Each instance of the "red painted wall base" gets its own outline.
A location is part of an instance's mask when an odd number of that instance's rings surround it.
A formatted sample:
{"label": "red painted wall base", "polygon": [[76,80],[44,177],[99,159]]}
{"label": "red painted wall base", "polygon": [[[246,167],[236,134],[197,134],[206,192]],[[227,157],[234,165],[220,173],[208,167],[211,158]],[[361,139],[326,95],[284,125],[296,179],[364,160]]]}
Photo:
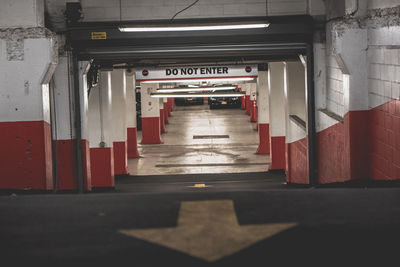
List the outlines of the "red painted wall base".
{"label": "red painted wall base", "polygon": [[372,180],[400,180],[400,99],[396,99],[375,108],[370,111],[370,123],[369,127],[370,137],[370,175]]}
{"label": "red painted wall base", "polygon": [[299,140],[292,143],[287,143],[286,146],[286,169],[285,167],[287,180],[288,183],[303,184],[308,184],[309,182],[308,166],[307,153],[307,139],[305,138]]}
{"label": "red painted wall base", "polygon": [[274,137],[271,137],[270,146],[270,157],[271,163],[269,169],[272,170],[281,170],[285,169],[285,164],[286,166],[285,159],[285,147],[286,149],[285,142],[285,138],[284,136],[280,136],[276,137],[272,136]]}
{"label": "red painted wall base", "polygon": [[0,189],[32,189],[49,190],[53,189],[52,158],[52,149],[50,125],[44,121],[26,121],[22,122],[0,122]]}
{"label": "red painted wall base", "polygon": [[138,158],[139,156],[138,150],[137,147],[137,129],[136,127],[134,128],[127,128],[127,152],[128,158]]}
{"label": "red painted wall base", "polygon": [[246,95],[245,98],[245,100],[246,104],[245,102],[246,109],[245,113],[246,115],[250,115],[250,110],[251,106],[250,101],[250,95]]}
{"label": "red painted wall base", "polygon": [[160,109],[160,121],[159,119],[160,125],[160,131],[161,133],[165,133],[166,132],[165,123],[165,113],[164,109]]}
{"label": "red painted wall base", "polygon": [[269,128],[269,124],[267,123],[260,124],[262,123],[258,124],[259,141],[259,145],[258,148],[256,152],[258,154],[269,154],[270,152],[270,143]]}
{"label": "red painted wall base", "polygon": [[91,167],[92,187],[115,187],[114,174],[114,167],[113,148],[90,148],[90,159]]}
{"label": "red painted wall base", "polygon": [[[58,190],[76,190],[78,181],[76,163],[76,140],[57,140],[53,142],[54,146],[54,152],[55,154],[54,158],[56,161],[56,179],[57,183],[56,188]],[[87,192],[91,190],[90,158],[89,147],[87,140],[82,140],[83,171],[84,173],[84,187]]]}
{"label": "red painted wall base", "polygon": [[142,118],[142,137],[141,144],[158,144],[162,143],[160,133],[160,117],[152,117],[148,118]]}
{"label": "red painted wall base", "polygon": [[170,115],[170,108],[168,104],[168,102],[164,102],[166,103],[163,103],[164,109],[164,122],[165,124],[169,124],[169,120],[168,118]]}
{"label": "red painted wall base", "polygon": [[127,143],[123,141],[119,141],[121,142],[113,142],[114,170],[114,174],[117,175],[124,175],[130,173],[128,172],[127,159]]}

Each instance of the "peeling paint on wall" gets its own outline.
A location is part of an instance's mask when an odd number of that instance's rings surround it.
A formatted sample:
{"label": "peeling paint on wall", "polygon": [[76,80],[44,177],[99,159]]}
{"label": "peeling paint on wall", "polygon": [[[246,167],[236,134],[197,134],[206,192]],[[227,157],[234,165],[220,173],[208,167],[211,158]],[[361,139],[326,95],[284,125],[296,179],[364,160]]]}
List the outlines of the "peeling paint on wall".
{"label": "peeling paint on wall", "polygon": [[54,47],[56,51],[53,52],[53,61],[57,62],[58,53],[57,52],[57,46],[56,35],[48,29],[41,27],[33,27],[29,28],[6,28],[0,29],[0,39],[6,40],[6,57],[8,61],[24,61],[24,40],[26,39],[49,38],[53,39],[55,43],[54,42]]}

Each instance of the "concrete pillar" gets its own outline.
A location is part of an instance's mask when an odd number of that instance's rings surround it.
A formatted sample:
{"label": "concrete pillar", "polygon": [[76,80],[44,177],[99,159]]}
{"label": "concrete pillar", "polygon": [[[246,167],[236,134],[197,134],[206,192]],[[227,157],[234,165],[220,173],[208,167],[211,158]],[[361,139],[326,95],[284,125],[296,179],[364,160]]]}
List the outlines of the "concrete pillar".
{"label": "concrete pillar", "polygon": [[91,89],[89,97],[89,111],[88,116],[89,134],[90,156],[92,183],[92,187],[114,187],[114,159],[112,133],[112,99],[111,76],[111,72],[105,71],[107,72],[99,72],[99,85]]}
{"label": "concrete pillar", "polygon": [[[43,7],[43,2],[33,4],[39,1],[16,1],[6,0],[1,3],[0,24],[3,27],[0,32],[0,151],[0,189],[34,189],[49,190],[53,188],[52,162],[51,151],[50,111],[49,98],[49,82],[54,70],[54,64],[51,69],[48,65],[57,63],[55,35],[44,27],[44,11],[37,6]],[[30,27],[27,31],[25,27]]]}
{"label": "concrete pillar", "polygon": [[160,115],[160,133],[164,133],[166,132],[165,125],[165,117],[167,114],[166,115],[166,110],[164,108],[163,99],[161,98],[159,98]]}
{"label": "concrete pillar", "polygon": [[250,121],[253,122],[257,122],[257,87],[255,83],[251,83],[249,84],[250,88]]}
{"label": "concrete pillar", "polygon": [[306,106],[306,75],[304,65],[300,62],[286,62],[284,75],[285,77],[285,87],[284,85],[285,94],[286,140],[286,173],[288,183],[301,183],[305,184],[309,183],[308,168],[308,156],[306,133],[307,135],[306,128],[307,115]]}
{"label": "concrete pillar", "polygon": [[127,152],[128,158],[138,158],[139,156],[137,145],[137,123],[136,100],[136,86],[135,71],[127,71],[125,76],[126,80],[126,114],[127,136]]}
{"label": "concrete pillar", "polygon": [[149,95],[153,92],[155,92],[159,85],[155,83],[154,84],[150,83],[141,83],[141,98],[142,120],[142,137],[141,144],[158,144],[162,143],[160,134],[161,130],[160,125],[160,117],[159,98],[153,98]]}
{"label": "concrete pillar", "polygon": [[246,107],[245,113],[246,115],[250,115],[251,106],[250,101],[251,88],[249,83],[245,83],[247,84],[244,84],[245,91],[246,93],[245,97]]}
{"label": "concrete pillar", "polygon": [[111,124],[113,145],[114,161],[114,175],[121,175],[128,174],[127,158],[127,134],[126,115],[127,111],[126,106],[126,75],[125,70],[120,69],[118,70],[113,70],[111,73],[112,102],[112,115]]}
{"label": "concrete pillar", "polygon": [[258,126],[259,140],[259,144],[256,154],[270,154],[270,147],[269,124],[269,96],[268,79],[268,75],[267,71],[259,71],[257,83],[258,99]]}
{"label": "concrete pillar", "polygon": [[[243,96],[241,98],[241,109],[244,110],[246,109],[246,98],[247,97]],[[242,83],[239,87],[239,91],[242,92],[246,93],[245,92],[244,83],[243,85]]]}
{"label": "concrete pillar", "polygon": [[164,115],[164,123],[167,124],[169,123],[168,117],[169,117],[171,112],[170,107],[168,103],[168,98],[163,98]]}
{"label": "concrete pillar", "polygon": [[[53,79],[52,112],[53,146],[53,157],[55,164],[56,185],[55,186],[57,190],[76,190],[78,183],[76,160],[76,139],[74,110],[75,94],[70,73],[72,66],[71,58],[67,55],[59,56],[59,63],[55,71]],[[79,73],[80,85],[84,84],[84,87],[80,86],[81,112],[82,123],[81,127],[83,132],[87,132],[87,90],[86,73],[88,62],[82,62],[79,67]],[[82,138],[83,167],[84,179],[84,186],[85,190],[91,190],[90,157],[87,135],[83,133]]]}
{"label": "concrete pillar", "polygon": [[275,62],[273,63],[269,63],[268,79],[269,85],[269,97],[270,141],[270,155],[271,163],[269,169],[272,170],[285,169],[285,109],[284,86],[284,62]]}

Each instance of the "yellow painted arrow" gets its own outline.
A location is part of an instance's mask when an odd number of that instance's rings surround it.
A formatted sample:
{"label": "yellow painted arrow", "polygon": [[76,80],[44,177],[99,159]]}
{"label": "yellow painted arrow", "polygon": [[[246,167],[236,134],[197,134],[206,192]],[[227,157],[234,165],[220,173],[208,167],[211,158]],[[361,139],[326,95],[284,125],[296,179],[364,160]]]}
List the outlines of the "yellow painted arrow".
{"label": "yellow painted arrow", "polygon": [[157,244],[182,252],[209,262],[215,261],[244,249],[255,243],[295,226],[297,223],[283,223],[252,225],[246,225],[242,226],[238,224],[232,200],[217,200],[215,201],[196,201],[182,202],[180,208],[177,227],[169,228],[141,229],[127,229],[119,230],[119,232],[128,236],[141,239],[149,242]]}

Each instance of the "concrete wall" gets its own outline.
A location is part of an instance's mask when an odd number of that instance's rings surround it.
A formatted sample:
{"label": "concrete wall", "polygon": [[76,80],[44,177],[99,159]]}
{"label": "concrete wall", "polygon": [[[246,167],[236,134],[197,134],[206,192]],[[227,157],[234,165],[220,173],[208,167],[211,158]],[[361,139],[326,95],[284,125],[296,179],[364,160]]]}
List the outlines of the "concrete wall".
{"label": "concrete wall", "polygon": [[319,178],[321,183],[359,179],[387,180],[400,179],[400,137],[398,133],[400,129],[400,61],[400,21],[399,17],[400,5],[399,1],[359,1],[358,10],[356,1],[346,0],[344,4],[346,17],[339,18],[329,23],[326,29],[326,94],[324,106],[320,85],[316,87],[319,108],[327,107],[328,113],[317,111]]}
{"label": "concrete wall", "polygon": [[[228,17],[259,16],[294,15],[302,14],[321,15],[325,13],[325,5],[323,0],[248,0],[244,1],[238,0],[201,0],[194,6],[178,15],[176,19],[189,18]],[[137,20],[169,19],[176,13],[194,2],[194,0],[137,0],[133,1],[125,0],[121,0],[121,8],[118,0],[82,0],[81,2],[85,21],[104,21]],[[45,5],[48,21],[56,31],[65,29],[65,25],[63,17],[66,2],[77,2],[72,0],[45,0]]]}

